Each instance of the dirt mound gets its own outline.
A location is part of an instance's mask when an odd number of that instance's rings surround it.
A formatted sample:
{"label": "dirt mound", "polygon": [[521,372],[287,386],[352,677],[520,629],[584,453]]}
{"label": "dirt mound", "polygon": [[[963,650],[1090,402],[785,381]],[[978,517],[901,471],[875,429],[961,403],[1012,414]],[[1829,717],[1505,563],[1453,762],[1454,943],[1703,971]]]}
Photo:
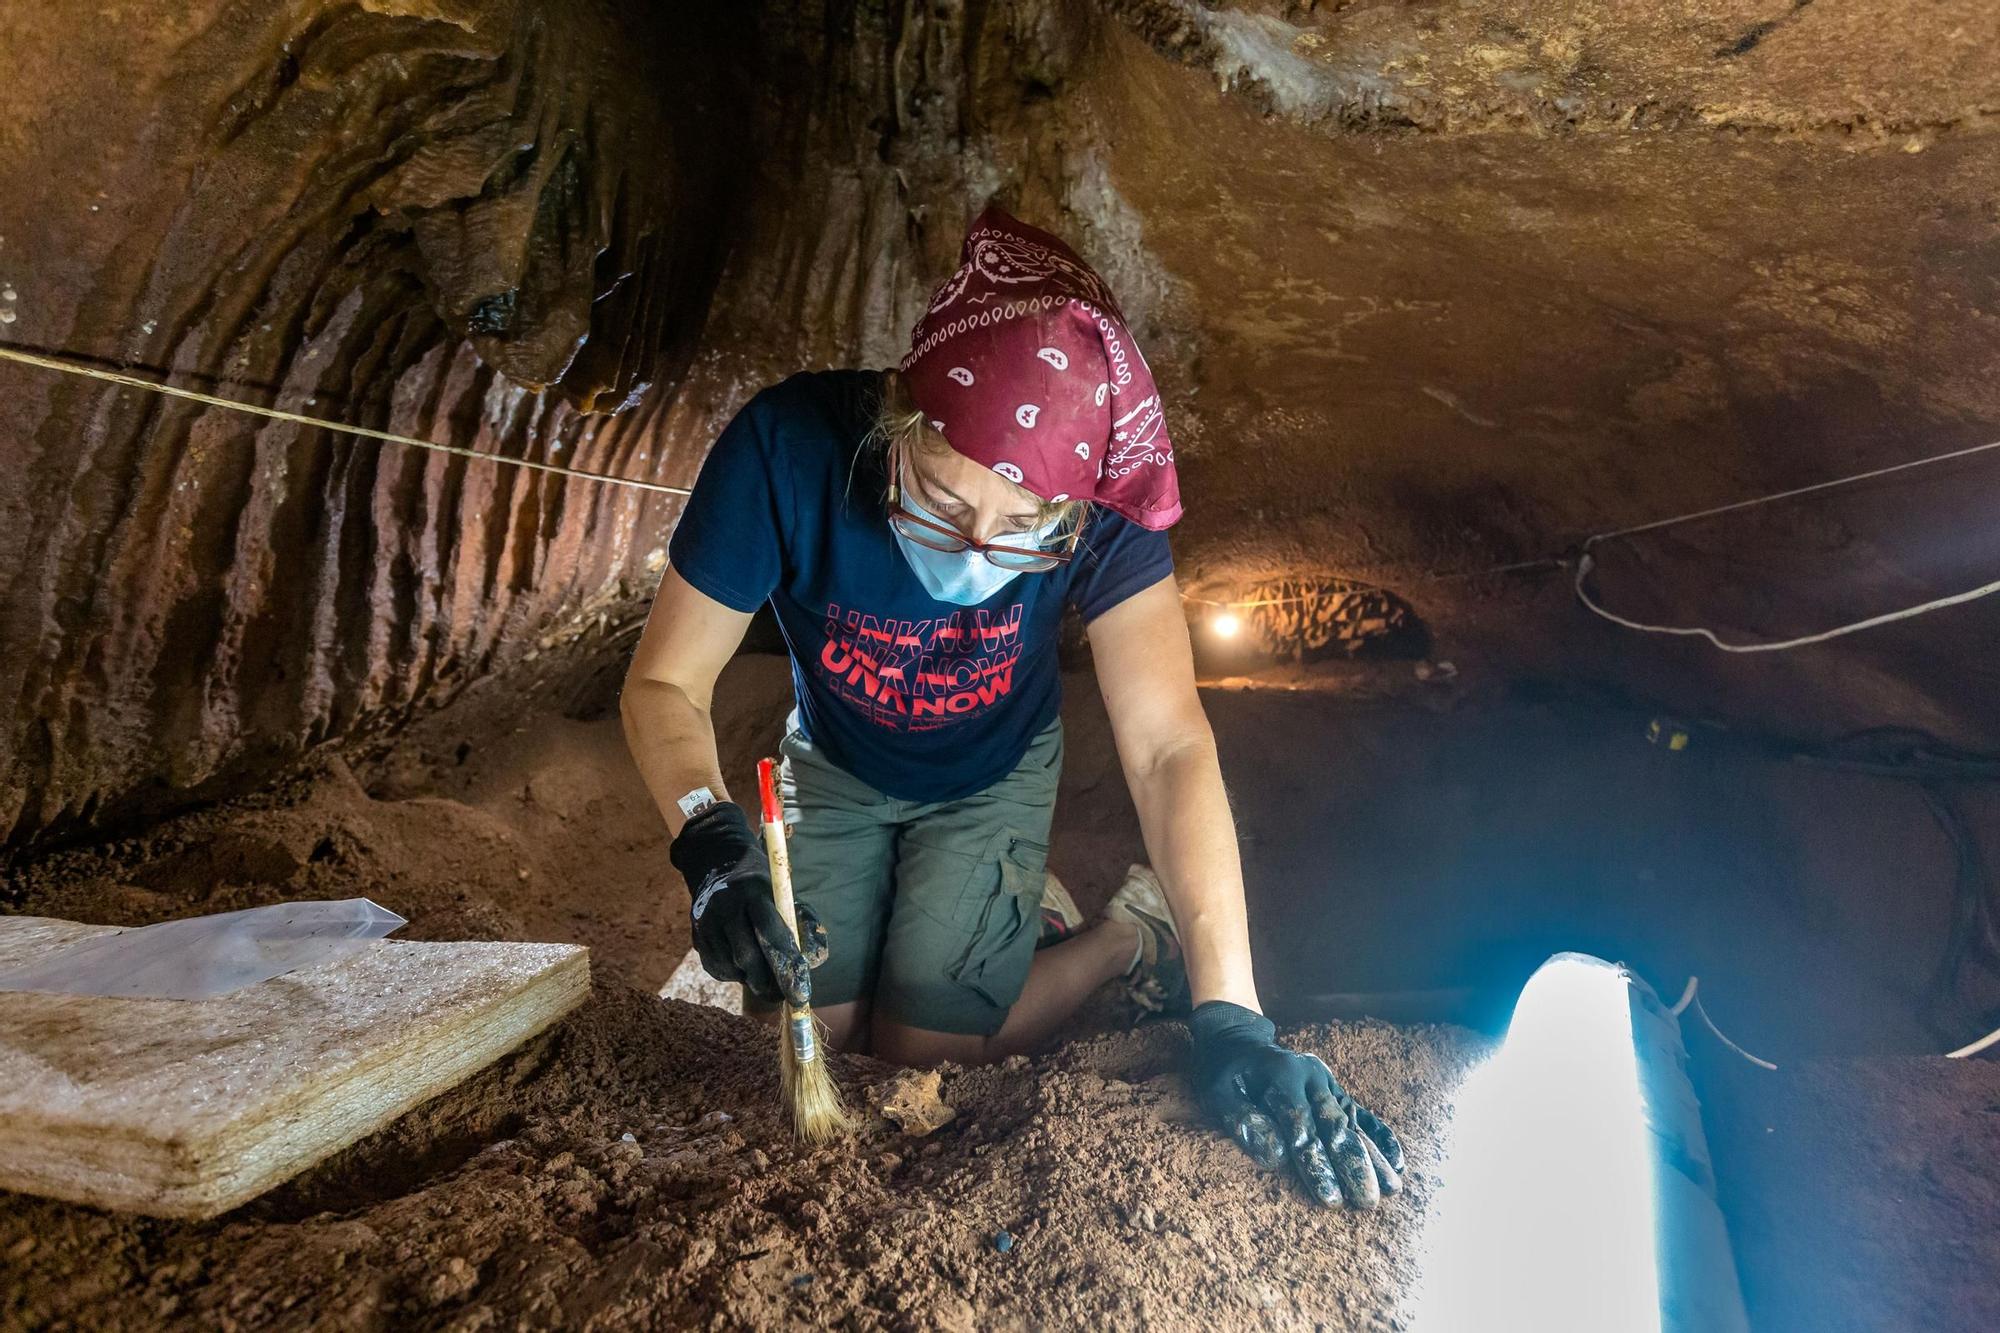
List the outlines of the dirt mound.
{"label": "dirt mound", "polygon": [[[750,1021],[612,986],[525,1050],[275,1193],[219,1221],[194,1225],[120,1217],[17,1197],[0,1216],[0,1322],[11,1328],[229,1328],[337,1324],[352,1328],[855,1326],[859,1328],[1316,1326],[1395,1328],[1451,1094],[1479,1044],[1450,1028],[1316,1027],[1298,1034],[1404,1133],[1412,1164],[1408,1196],[1366,1216],[1321,1211],[1254,1167],[1227,1141],[1196,1125],[1181,1076],[1185,1030],[1169,1023],[1076,1044],[1043,1059],[972,1071],[947,1068],[942,1092],[958,1118],[921,1140],[877,1118],[853,1141],[809,1152],[793,1143],[776,1111],[775,1037]],[[835,1067],[856,1103],[893,1071],[870,1060],[842,1058]]]}
{"label": "dirt mound", "polygon": [[1877,1329],[2000,1329],[2000,1182],[2000,1065],[1990,1060],[1925,1058],[1805,1061],[1782,1065],[1778,1074],[1727,1064],[1711,1083],[1708,1111],[1723,1206],[1728,1212],[1750,1314],[1759,1329],[1870,1333]]}
{"label": "dirt mound", "polygon": [[374,801],[343,758],[323,756],[293,782],[260,798],[174,819],[137,838],[49,858],[15,877],[15,900],[38,914],[110,924],[135,925],[292,899],[370,896],[411,918],[402,937],[528,939],[520,915],[499,902],[493,886],[531,880],[537,856],[512,825],[478,808],[445,798]]}
{"label": "dirt mound", "polygon": [[[425,716],[389,743],[324,751],[296,774],[256,795],[166,820],[135,836],[42,857],[10,874],[0,903],[39,915],[127,926],[284,900],[368,896],[411,919],[402,938],[535,940],[586,944],[597,977],[658,990],[688,947],[686,890],[669,863],[667,831],[627,753],[615,712],[617,672],[601,679],[589,656],[551,657],[538,668],[476,683],[453,707]],[[757,756],[774,750],[789,701],[789,676],[778,658],[746,658],[730,667],[716,722],[726,771],[740,788]]]}
{"label": "dirt mound", "polygon": [[[131,1219],[10,1195],[0,1213],[0,1329],[303,1328],[740,1327],[841,1322],[858,1328],[1311,1326],[1390,1327],[1407,1285],[1449,1095],[1478,1042],[1452,1029],[1312,1028],[1299,1036],[1403,1133],[1412,1159],[1409,1196],[1368,1217],[1320,1213],[1196,1121],[1183,1086],[1184,1028],[1172,1023],[1129,1030],[1129,1015],[1101,999],[1074,1028],[1120,1030],[991,1070],[947,1070],[940,1093],[956,1117],[921,1139],[876,1116],[856,1141],[813,1153],[797,1148],[776,1111],[776,1037],[748,1021],[653,996],[687,946],[686,893],[667,862],[665,831],[626,755],[605,689],[566,690],[558,663],[545,681],[487,681],[374,753],[351,747],[261,795],[159,824],[139,837],[47,857],[15,873],[6,898],[34,913],[129,925],[292,898],[368,895],[411,918],[406,937],[552,939],[590,944],[599,985],[590,1005],[519,1053],[262,1200],[210,1224]],[[1087,905],[1101,900],[1139,845],[1101,709],[1077,709],[1064,791],[1063,870]],[[736,784],[775,743],[789,697],[783,661],[749,658],[731,665],[716,724],[726,775]],[[843,1058],[837,1067],[857,1108],[895,1072],[873,1061]]]}

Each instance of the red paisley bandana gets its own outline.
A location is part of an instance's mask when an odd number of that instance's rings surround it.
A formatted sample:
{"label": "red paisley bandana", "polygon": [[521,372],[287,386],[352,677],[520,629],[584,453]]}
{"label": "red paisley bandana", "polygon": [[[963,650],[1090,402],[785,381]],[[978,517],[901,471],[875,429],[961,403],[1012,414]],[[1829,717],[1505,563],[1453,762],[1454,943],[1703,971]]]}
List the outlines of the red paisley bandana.
{"label": "red paisley bandana", "polygon": [[1098,274],[1060,240],[989,205],[968,231],[957,271],[940,286],[915,329],[902,372],[913,401],[953,448],[1048,501],[1095,500],[1149,530],[1167,529],[1182,516],[1174,459],[1156,385],[1109,289]]}

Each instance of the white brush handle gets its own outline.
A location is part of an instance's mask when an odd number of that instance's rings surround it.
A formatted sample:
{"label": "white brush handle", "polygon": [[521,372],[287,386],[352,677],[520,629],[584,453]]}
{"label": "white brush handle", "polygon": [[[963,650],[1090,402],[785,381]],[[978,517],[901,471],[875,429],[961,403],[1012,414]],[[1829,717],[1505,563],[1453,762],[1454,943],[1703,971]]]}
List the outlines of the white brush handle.
{"label": "white brush handle", "polygon": [[[758,765],[762,830],[770,867],[774,899],[780,915],[796,946],[803,949],[797,925],[795,900],[781,804],[777,794],[773,761],[764,758]],[[787,1016],[792,1052],[800,1064],[810,1064],[817,1056],[817,1044],[813,1018],[809,1008],[793,1008],[787,1005]]]}
{"label": "white brush handle", "polygon": [[762,829],[770,867],[774,898],[780,914],[795,943],[802,945],[798,935],[795,900],[786,838],[783,823],[763,823]]}
{"label": "white brush handle", "polygon": [[770,866],[775,901],[781,916],[795,943],[803,947],[798,933],[794,895],[781,804],[777,790],[775,762],[767,758],[758,761],[757,770],[762,828]]}

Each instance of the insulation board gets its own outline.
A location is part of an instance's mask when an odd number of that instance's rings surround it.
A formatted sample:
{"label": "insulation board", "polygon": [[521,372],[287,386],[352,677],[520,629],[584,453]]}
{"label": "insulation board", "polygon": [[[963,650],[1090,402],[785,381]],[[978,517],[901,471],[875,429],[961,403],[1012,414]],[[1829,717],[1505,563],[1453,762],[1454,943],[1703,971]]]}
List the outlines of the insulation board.
{"label": "insulation board", "polygon": [[[555,1022],[583,999],[589,990],[588,950],[577,946],[494,942],[441,943],[384,940],[346,958],[293,972],[215,999],[187,1001],[0,992],[0,1187],[109,1208],[172,1217],[208,1218],[255,1197],[468,1077]],[[110,929],[35,917],[0,917],[0,968],[25,961],[51,948]]]}

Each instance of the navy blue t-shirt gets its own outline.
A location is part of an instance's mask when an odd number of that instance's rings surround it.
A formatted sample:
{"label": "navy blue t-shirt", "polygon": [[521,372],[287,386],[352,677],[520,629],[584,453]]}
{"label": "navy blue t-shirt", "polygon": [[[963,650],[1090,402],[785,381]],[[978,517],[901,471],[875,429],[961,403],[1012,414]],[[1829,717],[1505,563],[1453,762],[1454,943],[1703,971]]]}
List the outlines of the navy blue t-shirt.
{"label": "navy blue t-shirt", "polygon": [[669,545],[671,564],[696,590],[736,610],[750,612],[769,599],[792,656],[800,730],[832,762],[890,797],[920,801],[955,800],[982,790],[1013,770],[1033,739],[1057,716],[1060,693],[1056,646],[1063,607],[1074,603],[1086,622],[1172,573],[1167,540],[1099,507],[1089,515],[1076,557],[1053,571],[1023,574],[976,608],[933,600],[911,569],[887,522],[879,451],[864,449],[883,381],[876,371],[800,373],[754,397],[723,432],[706,461]]}

